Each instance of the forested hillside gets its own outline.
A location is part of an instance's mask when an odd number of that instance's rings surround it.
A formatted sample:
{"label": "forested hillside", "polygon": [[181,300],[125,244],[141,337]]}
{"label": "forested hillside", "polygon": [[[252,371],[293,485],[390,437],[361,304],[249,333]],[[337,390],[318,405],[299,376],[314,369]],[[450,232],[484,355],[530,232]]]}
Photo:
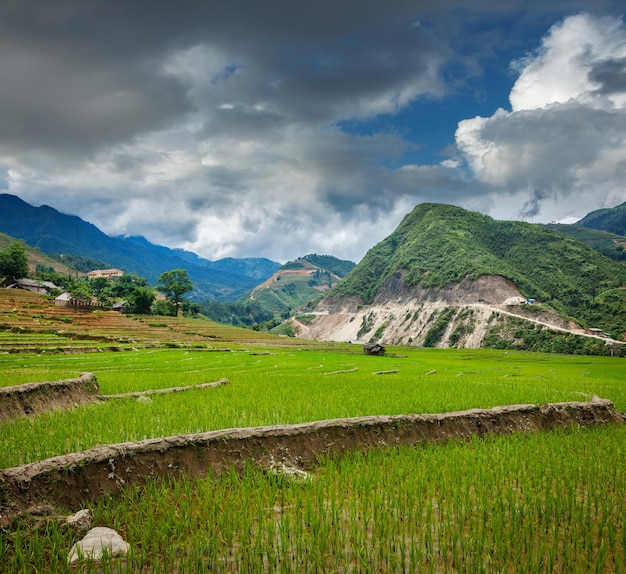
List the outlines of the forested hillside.
{"label": "forested hillside", "polygon": [[103,262],[129,273],[133,273],[146,278],[153,286],[161,274],[172,269],[183,268],[187,270],[195,288],[191,296],[193,300],[212,299],[236,299],[270,276],[279,267],[278,263],[263,258],[235,259],[230,258],[214,261],[201,258],[195,254],[181,250],[175,250],[154,244],[139,236],[110,237],[92,224],[76,216],[62,213],[52,207],[44,205],[36,207],[11,194],[0,194],[0,231],[21,240],[49,255],[70,254]]}
{"label": "forested hillside", "polygon": [[553,230],[573,238],[584,243],[588,246],[605,256],[618,262],[626,264],[626,237],[605,231],[581,226],[582,225],[548,224],[547,227]]}
{"label": "forested hillside", "polygon": [[449,205],[423,204],[416,207],[390,236],[371,249],[357,266],[332,292],[333,297],[360,297],[366,305],[374,303],[383,286],[398,270],[406,270],[404,281],[406,287],[416,286],[438,288],[487,275],[498,275],[512,281],[523,296],[539,300],[562,314],[583,322],[598,322],[613,333],[626,331],[626,308],[623,288],[626,284],[626,267],[600,254],[583,243],[540,225],[509,221],[497,221],[487,216]]}
{"label": "forested hillside", "polygon": [[[32,273],[39,269],[53,270],[59,273],[73,276],[77,276],[80,271],[72,262],[62,262],[48,256],[39,250],[24,244],[24,248],[28,259],[28,264],[30,272]],[[0,232],[0,250],[4,250],[17,240],[15,238]]]}
{"label": "forested hillside", "polygon": [[588,214],[576,223],[580,226],[605,231],[626,237],[626,202],[625,202],[613,208],[607,208],[594,211]]}

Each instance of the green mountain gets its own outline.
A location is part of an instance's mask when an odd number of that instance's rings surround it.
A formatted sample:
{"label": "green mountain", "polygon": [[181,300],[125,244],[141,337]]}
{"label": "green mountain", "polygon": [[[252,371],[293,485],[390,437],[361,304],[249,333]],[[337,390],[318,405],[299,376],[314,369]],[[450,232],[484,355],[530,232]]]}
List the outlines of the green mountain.
{"label": "green mountain", "polygon": [[364,305],[380,304],[413,289],[428,290],[433,297],[465,282],[469,284],[484,276],[500,276],[523,297],[535,299],[564,316],[572,318],[584,325],[593,325],[617,337],[626,333],[626,267],[604,256],[579,241],[540,225],[514,221],[497,221],[487,216],[449,205],[421,204],[407,215],[393,233],[370,250],[363,259],[330,294],[330,301],[352,300]]}
{"label": "green mountain", "polygon": [[599,209],[588,214],[585,217],[578,221],[576,225],[589,228],[600,230],[619,235],[626,236],[626,202],[612,208]]}
{"label": "green mountain", "polygon": [[201,258],[195,254],[152,244],[143,237],[110,237],[93,225],[76,216],[64,214],[49,206],[34,207],[14,195],[0,194],[0,232],[22,240],[27,244],[47,254],[71,254],[106,262],[110,266],[146,278],[153,286],[162,272],[180,268],[186,269],[194,285],[194,290],[190,297],[194,300],[209,299],[225,300],[238,298],[274,273],[280,264],[263,258],[237,259],[230,258],[214,261]]}
{"label": "green mountain", "polygon": [[270,311],[276,316],[286,315],[292,310],[307,306],[310,308],[318,301],[348,273],[354,268],[355,264],[351,261],[341,260],[333,256],[325,255],[310,254],[294,261],[290,261],[282,266],[268,279],[254,289],[246,298],[259,303],[263,309]]}
{"label": "green mountain", "polygon": [[339,259],[333,256],[328,255],[308,254],[301,258],[301,259],[318,267],[323,271],[329,272],[340,278],[344,277],[357,265],[352,261]]}
{"label": "green mountain", "polygon": [[[73,276],[79,276],[81,271],[74,266],[63,263],[48,256],[38,249],[24,244],[26,254],[28,258],[28,264],[30,272],[34,272],[38,266],[43,268],[50,269],[58,273]],[[0,233],[0,251],[4,250],[12,243],[19,240],[3,233]]]}
{"label": "green mountain", "polygon": [[621,263],[626,264],[626,237],[605,231],[581,226],[582,225],[548,224],[547,227],[553,230],[571,237],[586,244],[603,255]]}

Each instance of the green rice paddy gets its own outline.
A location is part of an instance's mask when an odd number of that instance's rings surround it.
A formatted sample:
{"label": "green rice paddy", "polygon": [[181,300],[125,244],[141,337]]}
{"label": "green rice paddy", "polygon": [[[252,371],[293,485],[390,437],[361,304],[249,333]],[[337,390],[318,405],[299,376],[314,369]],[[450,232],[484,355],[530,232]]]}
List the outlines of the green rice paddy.
{"label": "green rice paddy", "polygon": [[[125,566],[112,560],[91,568],[92,572],[560,572],[626,572],[626,430],[624,426],[585,429],[572,428],[536,435],[500,436],[446,444],[376,450],[326,458],[307,478],[299,479],[251,465],[200,480],[156,481],[92,503],[96,524],[117,529],[133,548]],[[187,349],[123,351],[69,355],[0,354],[0,386],[73,377],[87,371],[96,373],[102,395],[197,384],[228,378],[230,385],[152,397],[150,404],[123,398],[0,423],[0,467],[4,468],[108,443],[224,428],[293,423],[343,417],[443,412],[510,404],[589,400],[594,395],[612,400],[620,412],[626,411],[626,363],[621,358],[547,355],[483,350],[389,349],[386,357],[363,356],[360,346],[328,345],[318,347],[238,347],[217,351]],[[53,521],[34,531],[27,522],[0,534],[1,572],[67,572],[66,555],[78,536]]]}

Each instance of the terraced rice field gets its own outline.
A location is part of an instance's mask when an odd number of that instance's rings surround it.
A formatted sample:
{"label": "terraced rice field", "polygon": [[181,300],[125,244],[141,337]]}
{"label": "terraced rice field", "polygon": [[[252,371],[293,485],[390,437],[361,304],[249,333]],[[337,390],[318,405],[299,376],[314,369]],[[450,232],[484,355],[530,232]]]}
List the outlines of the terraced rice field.
{"label": "terraced rice field", "polygon": [[[586,572],[626,572],[626,424],[598,427],[571,427],[549,432],[451,440],[444,444],[380,445],[338,454],[330,446],[324,455],[305,465],[296,441],[282,457],[262,466],[243,459],[239,465],[205,468],[203,478],[193,480],[176,472],[132,486],[120,481],[124,468],[108,469],[113,488],[85,503],[93,511],[95,525],[114,527],[132,547],[128,557],[84,566],[83,571],[100,572]],[[68,316],[72,323],[52,319],[48,304],[27,294],[0,306],[0,324],[5,324],[0,345],[0,386],[75,377],[82,371],[95,372],[103,395],[193,385],[228,377],[230,384],[153,397],[148,402],[129,397],[0,422],[0,469],[113,443],[232,428],[280,425],[346,417],[446,412],[508,404],[589,401],[594,394],[611,400],[620,412],[626,411],[626,363],[620,358],[547,355],[482,351],[392,348],[386,357],[363,356],[360,347],[291,340],[216,325],[208,321],[153,317]],[[38,509],[4,522],[0,534],[1,572],[68,572],[67,551],[82,535],[66,527],[59,516],[76,510],[41,501]],[[65,343],[89,343],[98,353],[75,352]],[[57,325],[90,337],[74,340],[53,329]]]}
{"label": "terraced rice field", "polygon": [[148,316],[135,316],[129,317],[117,312],[95,309],[57,307],[51,299],[28,291],[0,289],[0,352],[64,353],[142,348],[182,347],[219,348],[229,343],[236,343],[244,345],[262,342],[268,345],[294,346],[307,346],[306,342],[289,339],[280,339],[261,332],[236,328],[200,319],[190,320],[180,317]]}

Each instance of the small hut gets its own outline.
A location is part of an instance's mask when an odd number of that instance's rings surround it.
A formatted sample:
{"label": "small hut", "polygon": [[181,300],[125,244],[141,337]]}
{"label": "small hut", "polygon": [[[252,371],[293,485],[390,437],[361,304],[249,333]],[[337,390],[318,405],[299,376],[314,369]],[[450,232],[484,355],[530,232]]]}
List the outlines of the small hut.
{"label": "small hut", "polygon": [[66,292],[64,292],[64,293],[55,298],[55,304],[60,307],[68,307],[70,304],[72,297],[70,293]]}
{"label": "small hut", "polygon": [[384,356],[386,351],[383,346],[376,343],[368,343],[364,345],[363,350],[366,355]]}
{"label": "small hut", "polygon": [[119,301],[112,304],[111,306],[111,310],[119,312],[123,312],[127,311],[129,306],[128,301],[124,300],[123,301]]}

